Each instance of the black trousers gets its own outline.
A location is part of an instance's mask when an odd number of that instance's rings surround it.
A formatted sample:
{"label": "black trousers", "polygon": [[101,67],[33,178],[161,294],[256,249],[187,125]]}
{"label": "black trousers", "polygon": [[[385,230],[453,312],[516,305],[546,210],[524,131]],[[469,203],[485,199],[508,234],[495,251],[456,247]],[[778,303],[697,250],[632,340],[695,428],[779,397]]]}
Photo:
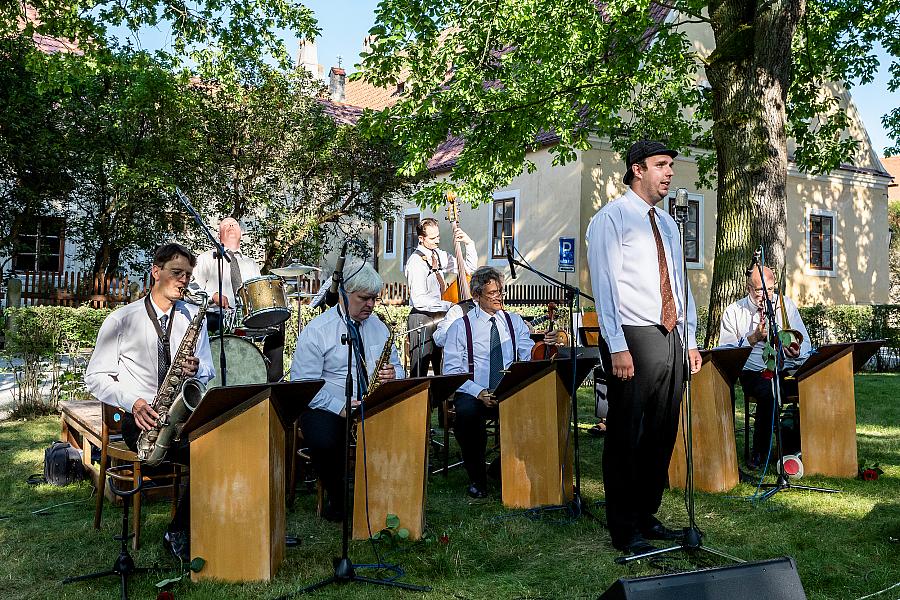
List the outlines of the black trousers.
{"label": "black trousers", "polygon": [[343,478],[345,463],[346,418],[324,409],[312,409],[303,413],[300,418],[300,424],[305,443],[309,449],[313,465],[325,489],[328,500],[334,509],[343,510],[344,504]]}
{"label": "black trousers", "polygon": [[[267,372],[267,378],[268,382],[276,382],[281,380],[284,375],[285,324],[283,323],[272,329],[275,331],[265,336],[263,343],[263,354],[266,358]],[[218,335],[221,318],[220,313],[212,312],[207,312],[207,328],[210,335]]]}
{"label": "black trousers", "polygon": [[443,349],[433,343],[433,336],[438,324],[433,322],[441,319],[446,313],[442,312],[426,312],[413,308],[408,318],[408,329],[411,330],[431,322],[427,327],[409,333],[410,377],[423,377],[427,375],[430,366],[436,376],[441,374]]}
{"label": "black trousers", "polygon": [[[189,481],[182,481],[181,488],[178,492],[178,499],[175,514],[166,530],[175,532],[177,531],[190,533],[190,488]],[[137,441],[140,431],[131,413],[126,413],[122,421],[122,439],[132,451],[137,451]],[[178,446],[174,446],[169,449],[165,459],[168,462],[189,466],[190,460],[189,443],[185,440]],[[165,465],[155,467],[142,467],[142,474],[151,476],[158,471],[164,470],[169,471],[171,466]]]}
{"label": "black trousers", "polygon": [[[752,396],[756,401],[754,417],[754,426],[752,448],[752,454],[760,456],[764,459],[771,445],[774,421],[773,417],[774,397],[772,381],[763,377],[761,371],[743,370],[740,375],[740,381],[744,394]],[[782,400],[789,395],[797,393],[796,383],[791,384],[781,379],[781,394]]]}
{"label": "black trousers", "polygon": [[469,394],[461,393],[456,393],[454,400],[455,412],[454,434],[460,447],[464,466],[471,482],[482,489],[486,486],[486,445],[487,441],[486,422],[487,418],[496,418],[498,414],[498,407],[487,408],[481,400]]}
{"label": "black trousers", "polygon": [[[668,484],[668,468],[676,437],[684,374],[682,348],[677,329],[669,333],[657,326],[622,326],[634,364],[635,376],[626,382],[610,374],[608,381],[608,402],[607,429],[602,460],[607,520],[613,545],[621,550],[639,530],[653,524],[654,515],[660,507],[664,490]],[[612,373],[610,352],[601,336],[600,344],[603,366],[607,373]]]}

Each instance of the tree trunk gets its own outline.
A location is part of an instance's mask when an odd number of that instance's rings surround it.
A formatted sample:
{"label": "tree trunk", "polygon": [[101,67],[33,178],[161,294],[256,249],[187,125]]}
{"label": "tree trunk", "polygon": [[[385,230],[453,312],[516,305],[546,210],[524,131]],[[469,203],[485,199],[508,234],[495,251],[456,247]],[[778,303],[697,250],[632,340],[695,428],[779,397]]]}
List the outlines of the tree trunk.
{"label": "tree trunk", "polygon": [[792,76],[791,45],[798,22],[805,10],[806,0],[779,0],[759,4],[736,0],[720,0],[710,4],[710,19],[716,39],[716,48],[706,69],[713,97],[713,138],[718,160],[717,231],[713,277],[711,285],[706,347],[713,347],[718,341],[719,324],[725,307],[745,293],[746,271],[758,246],[763,245],[766,264],[778,274],[783,272],[786,229],[787,136],[785,104]]}

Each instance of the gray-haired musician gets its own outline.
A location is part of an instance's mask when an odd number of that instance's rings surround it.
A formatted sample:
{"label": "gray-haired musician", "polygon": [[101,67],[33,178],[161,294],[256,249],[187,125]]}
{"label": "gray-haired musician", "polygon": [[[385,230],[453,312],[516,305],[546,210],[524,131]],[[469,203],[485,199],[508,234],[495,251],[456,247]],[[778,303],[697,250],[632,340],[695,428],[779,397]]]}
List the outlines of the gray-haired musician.
{"label": "gray-haired musician", "polygon": [[346,423],[345,415],[348,348],[341,340],[348,333],[347,316],[350,320],[351,335],[360,341],[359,349],[363,363],[359,363],[354,354],[352,373],[353,382],[352,405],[357,407],[372,377],[388,380],[405,376],[395,348],[391,348],[390,359],[376,375],[373,370],[389,339],[388,327],[372,312],[383,287],[383,279],[369,264],[359,261],[348,262],[344,269],[346,300],[340,298],[338,304],[313,319],[300,333],[290,370],[291,380],[324,379],[325,384],[309,404],[311,409],[302,414],[300,423],[305,442],[310,449],[312,462],[326,491],[327,502],[323,516],[328,520],[341,521],[344,513],[343,478]]}
{"label": "gray-haired musician", "polygon": [[[442,350],[431,341],[439,321],[453,304],[441,298],[446,288],[445,278],[448,274],[460,272],[455,257],[440,249],[440,231],[437,220],[433,218],[422,219],[417,229],[419,244],[408,260],[405,269],[410,296],[411,312],[408,320],[411,376],[426,377],[430,365],[435,374],[440,374]],[[465,266],[470,274],[477,267],[477,254],[474,242],[465,232],[457,227],[454,240],[465,245]]]}
{"label": "gray-haired musician", "polygon": [[520,316],[503,310],[504,283],[503,275],[492,267],[480,267],[473,273],[470,285],[475,304],[473,309],[450,325],[444,347],[444,374],[469,373],[472,377],[457,390],[454,399],[456,413],[454,432],[461,449],[463,460],[470,482],[467,492],[473,498],[486,498],[487,471],[485,467],[486,419],[498,415],[497,402],[492,393],[506,368],[515,360],[530,360],[533,346],[528,327]]}
{"label": "gray-haired musician", "polygon": [[[222,286],[222,297],[219,296],[218,260],[214,249],[201,253],[197,258],[192,283],[207,293],[211,299],[207,322],[209,332],[218,333],[222,311],[235,308],[237,291],[242,285],[244,281],[261,276],[260,268],[252,257],[244,253],[240,249],[243,231],[239,222],[232,217],[223,218],[219,225],[219,238],[231,261],[223,261]],[[271,382],[278,381],[284,376],[284,324],[280,324],[264,337],[263,344],[263,353],[267,360],[267,379]]]}
{"label": "gray-haired musician", "polygon": [[[169,369],[171,358],[176,352],[198,308],[181,300],[184,288],[188,285],[196,260],[193,254],[182,245],[171,243],[156,248],[151,269],[153,285],[149,294],[142,300],[131,303],[111,313],[101,324],[94,350],[84,375],[84,381],[90,393],[104,403],[119,407],[127,413],[123,421],[122,432],[124,441],[134,451],[140,431],[152,428],[158,415],[151,406],[159,385]],[[174,516],[163,541],[171,553],[183,560],[189,560],[189,503],[185,485]],[[214,376],[208,336],[202,327],[194,355],[185,359],[183,376],[194,376],[205,384]],[[186,464],[188,458],[184,448],[171,459]]]}

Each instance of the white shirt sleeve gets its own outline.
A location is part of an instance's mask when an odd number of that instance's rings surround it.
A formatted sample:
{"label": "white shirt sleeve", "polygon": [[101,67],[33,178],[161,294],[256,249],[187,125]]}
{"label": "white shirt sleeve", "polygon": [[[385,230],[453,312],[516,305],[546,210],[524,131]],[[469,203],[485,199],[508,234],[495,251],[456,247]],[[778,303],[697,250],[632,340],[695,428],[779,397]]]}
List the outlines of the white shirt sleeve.
{"label": "white shirt sleeve", "polygon": [[420,255],[413,253],[407,263],[405,271],[410,297],[410,305],[422,311],[435,312],[447,311],[453,304],[441,299],[437,284],[429,286],[429,278],[437,277],[431,271],[430,267]]}
{"label": "white shirt sleeve", "polygon": [[609,347],[611,353],[628,350],[622,326],[619,307],[620,300],[616,276],[622,269],[622,237],[613,220],[611,212],[597,214],[590,224],[587,234],[589,271],[591,275],[592,289],[601,332]]}
{"label": "white shirt sleeve", "polygon": [[535,344],[534,339],[532,341],[530,332],[522,317],[514,313],[509,313],[513,324],[514,334],[516,337],[516,347],[518,356],[516,360],[521,361],[530,361],[532,350]]}
{"label": "white shirt sleeve", "polygon": [[740,313],[741,309],[740,302],[735,302],[728,306],[724,311],[720,325],[719,338],[719,347],[740,347],[748,344],[745,336],[745,332],[740,331]]}
{"label": "white shirt sleeve", "polygon": [[[84,381],[91,394],[103,403],[119,407],[130,413],[134,404],[138,397],[124,382],[119,380],[119,348],[122,335],[122,321],[114,315],[110,315],[102,322],[95,345],[84,376]],[[148,402],[152,402],[153,397],[143,399]]]}
{"label": "white shirt sleeve", "polygon": [[451,324],[464,315],[462,308],[457,304],[452,306],[437,326],[432,338],[435,344],[440,347],[444,347],[447,335]]}
{"label": "white shirt sleeve", "polygon": [[[325,359],[327,340],[317,328],[305,327],[301,333],[298,339],[290,370],[291,381],[325,379]],[[325,384],[316,395],[315,399],[318,406],[339,415],[345,406],[345,397],[336,393],[337,386]]]}
{"label": "white shirt sleeve", "polygon": [[[458,318],[450,326],[447,332],[445,343],[444,360],[443,370],[444,374],[469,374],[467,343],[466,338],[466,329],[462,318]],[[485,388],[479,385],[470,379],[464,382],[457,391],[477,397]]]}

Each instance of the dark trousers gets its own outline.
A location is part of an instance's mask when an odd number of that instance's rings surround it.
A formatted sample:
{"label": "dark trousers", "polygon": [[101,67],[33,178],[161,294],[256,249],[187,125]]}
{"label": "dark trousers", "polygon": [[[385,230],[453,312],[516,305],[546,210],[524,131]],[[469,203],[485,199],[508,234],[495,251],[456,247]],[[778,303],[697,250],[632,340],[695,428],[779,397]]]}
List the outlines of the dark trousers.
{"label": "dark trousers", "polygon": [[[182,481],[181,488],[178,492],[178,499],[175,512],[167,530],[184,532],[189,534],[190,528],[190,488],[189,481]],[[122,439],[133,452],[137,450],[137,441],[140,431],[131,413],[126,413],[122,421]],[[189,445],[187,441],[183,441],[180,445],[171,447],[165,458],[166,462],[189,466],[190,460]],[[170,472],[171,466],[163,464],[157,467],[142,467],[142,474],[151,476],[157,472],[164,471]]]}
{"label": "dark trousers", "polygon": [[441,319],[446,313],[442,312],[428,312],[412,309],[408,318],[408,329],[412,330],[427,323],[432,323],[425,328],[412,331],[409,336],[410,377],[423,377],[427,375],[430,366],[436,376],[441,373],[443,349],[433,343],[433,334],[437,327],[436,321]]}
{"label": "dark trousers", "polygon": [[487,418],[498,418],[498,407],[487,408],[482,401],[471,395],[463,393],[456,393],[454,400],[455,412],[454,433],[461,450],[463,462],[471,483],[483,489],[486,485],[486,445],[487,441],[486,422]]}
{"label": "dark trousers", "polygon": [[[774,397],[772,380],[764,378],[760,371],[743,370],[740,375],[740,382],[745,396],[752,396],[756,402],[754,417],[754,426],[752,448],[752,454],[764,459],[772,443],[774,407]],[[781,379],[781,396],[783,401],[792,391],[796,395],[796,383],[791,385]]]}
{"label": "dark trousers", "polygon": [[[613,545],[621,550],[640,529],[652,525],[668,483],[668,468],[676,437],[684,374],[681,342],[677,330],[667,334],[660,326],[622,326],[634,364],[636,376],[626,382],[610,374],[608,380],[608,402],[607,429],[602,460],[607,520]],[[610,350],[601,337],[600,344],[604,370],[612,374]]]}
{"label": "dark trousers", "polygon": [[[283,323],[273,328],[272,332],[265,336],[263,343],[263,354],[266,358],[267,372],[267,378],[268,382],[276,382],[281,380],[284,375],[285,324]],[[207,328],[210,335],[218,335],[221,318],[220,313],[212,312],[207,312]]]}
{"label": "dark trousers", "polygon": [[325,489],[328,500],[334,509],[343,511],[344,503],[343,479],[345,463],[346,419],[327,410],[321,409],[312,409],[303,413],[300,418],[300,424],[306,446],[309,448],[312,462],[317,474]]}

